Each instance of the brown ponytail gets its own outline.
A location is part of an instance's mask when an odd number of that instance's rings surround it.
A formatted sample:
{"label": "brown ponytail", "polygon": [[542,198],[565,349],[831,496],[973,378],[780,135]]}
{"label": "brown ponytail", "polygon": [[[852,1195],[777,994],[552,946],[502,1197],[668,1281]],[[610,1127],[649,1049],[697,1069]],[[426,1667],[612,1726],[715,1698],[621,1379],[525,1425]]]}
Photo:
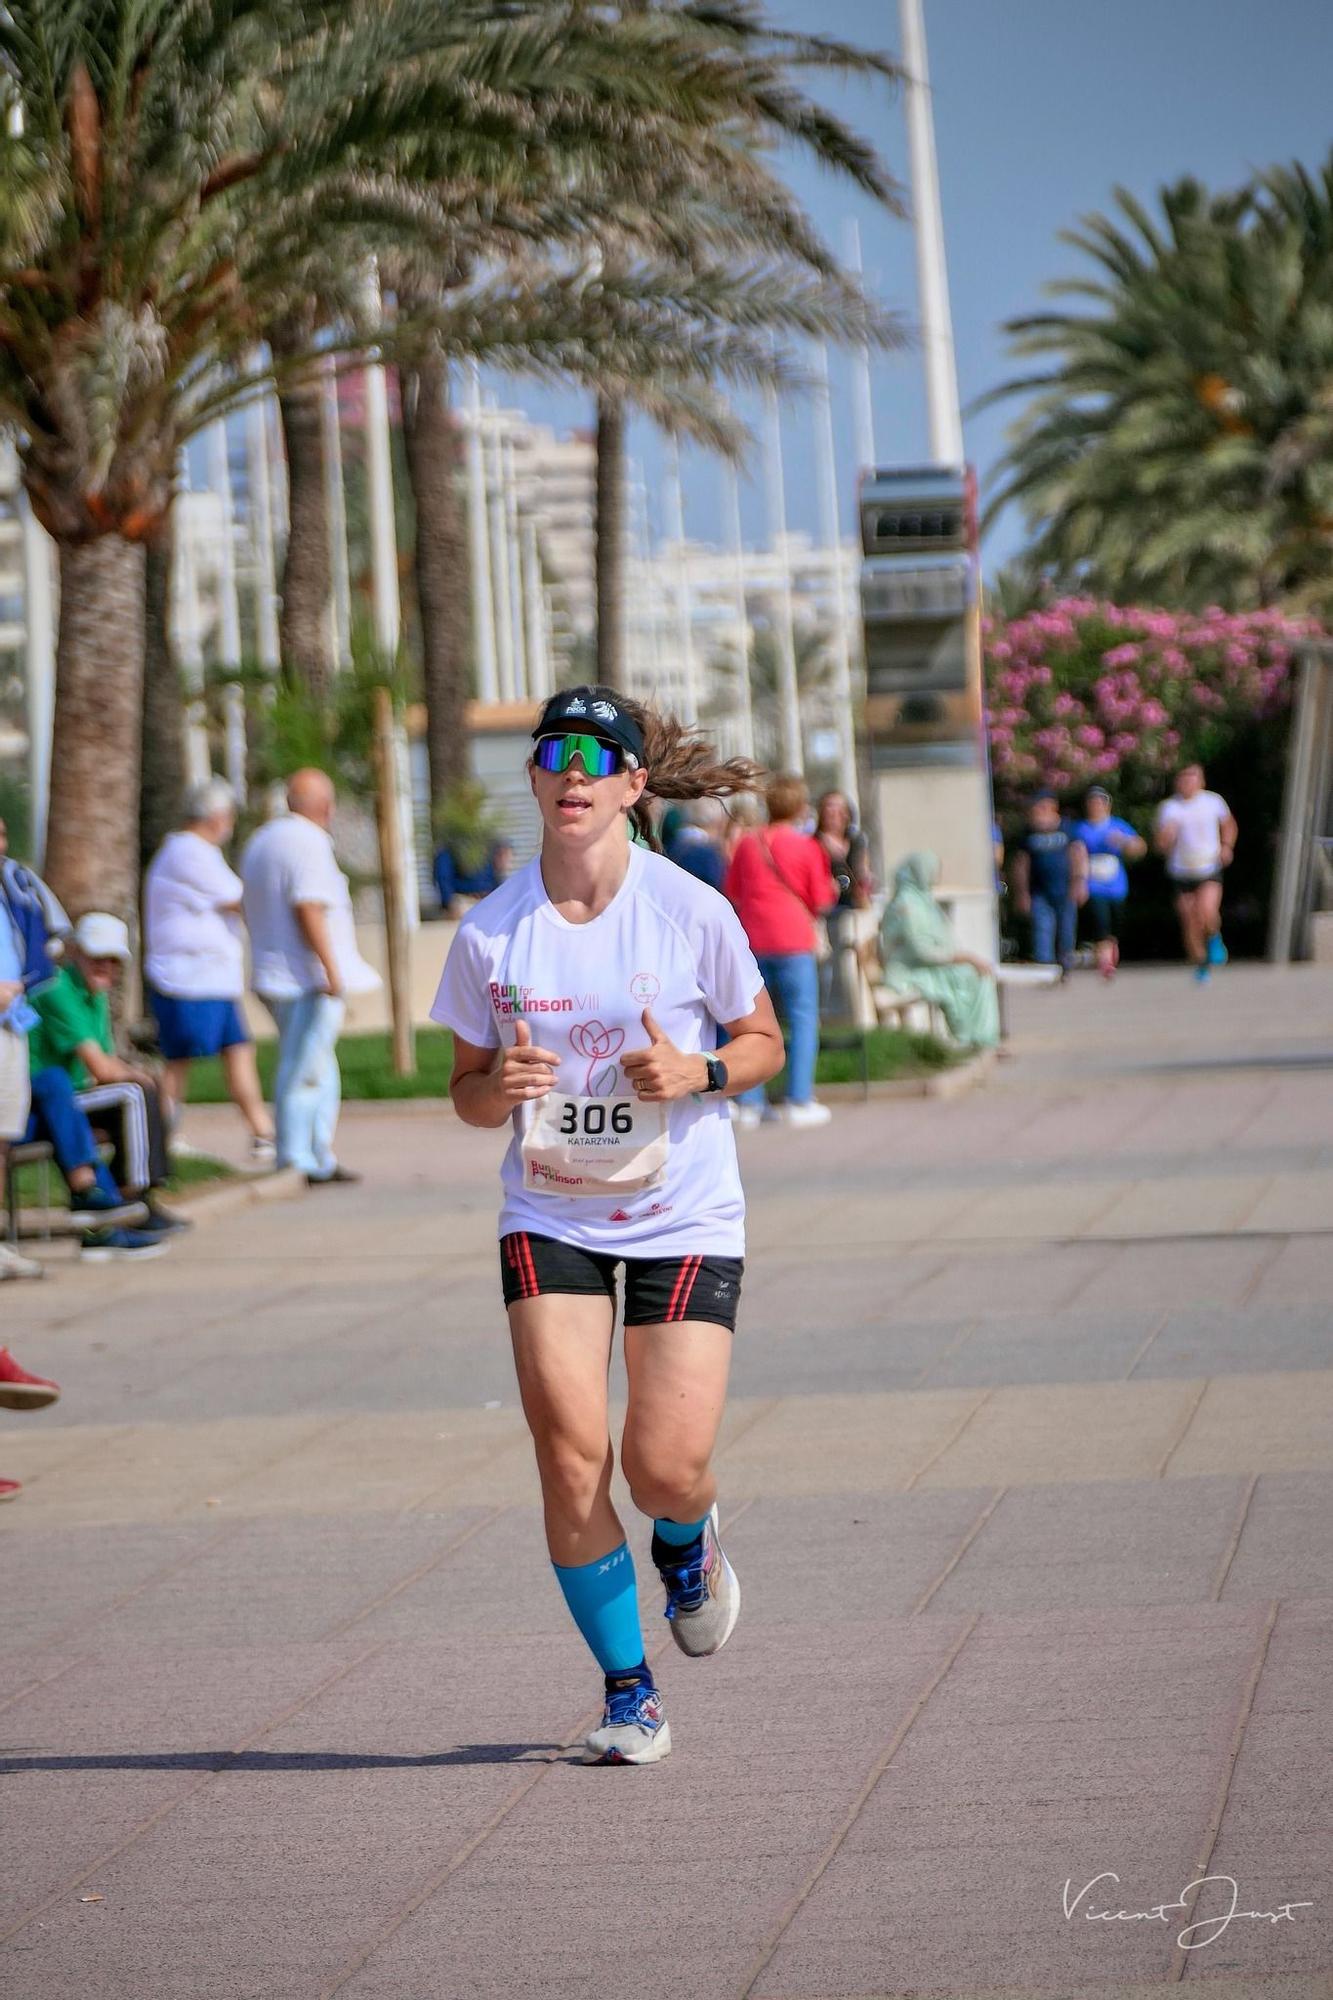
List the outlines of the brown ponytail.
{"label": "brown ponytail", "polygon": [[609,688],[596,687],[591,691],[598,697],[613,700],[634,719],[643,733],[648,783],[630,816],[635,832],[655,850],[660,851],[646,802],[651,798],[683,802],[706,797],[721,799],[762,790],[767,774],[764,767],[744,757],[718,761],[716,750],[707,739],[675,718]]}

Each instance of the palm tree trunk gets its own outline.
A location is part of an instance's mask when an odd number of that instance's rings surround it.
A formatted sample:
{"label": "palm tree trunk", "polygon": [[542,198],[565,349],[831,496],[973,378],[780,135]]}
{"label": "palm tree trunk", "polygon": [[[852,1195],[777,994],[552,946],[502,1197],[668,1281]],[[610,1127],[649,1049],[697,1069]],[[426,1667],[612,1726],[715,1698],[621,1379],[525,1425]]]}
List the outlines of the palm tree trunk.
{"label": "palm tree trunk", "polygon": [[626,579],[627,520],[626,407],[622,398],[602,395],[597,405],[596,549],[597,674],[599,682],[613,688],[623,688],[627,670]]}
{"label": "palm tree trunk", "polygon": [[[280,647],[284,669],[318,698],[330,694],[336,666],[331,614],[333,589],[324,444],[321,416],[321,388],[317,375],[311,373],[295,381],[286,381],[277,394],[287,462],[289,527],[281,582]],[[270,343],[277,359],[287,353],[305,351],[309,341],[282,328],[270,331]]]}
{"label": "palm tree trunk", "polygon": [[137,899],[140,754],[145,622],[145,554],[143,545],[110,533],[95,540],[60,544],[60,596],[49,825],[45,873],[72,917],[101,908],[132,922]]}
{"label": "palm tree trunk", "polygon": [[449,371],[443,356],[433,351],[402,374],[402,421],[407,470],[415,507],[415,577],[420,620],[432,812],[437,813],[450,786],[470,774],[465,705],[469,695],[470,585],[463,516],[458,489],[460,436],[449,407]]}
{"label": "palm tree trunk", "polygon": [[185,710],[180,675],[170,632],[170,589],[174,535],[172,515],[169,511],[158,534],[147,544],[145,574],[145,624],[141,775],[139,810],[139,854],[141,870],[145,870],[166,835],[180,824],[186,783]]}

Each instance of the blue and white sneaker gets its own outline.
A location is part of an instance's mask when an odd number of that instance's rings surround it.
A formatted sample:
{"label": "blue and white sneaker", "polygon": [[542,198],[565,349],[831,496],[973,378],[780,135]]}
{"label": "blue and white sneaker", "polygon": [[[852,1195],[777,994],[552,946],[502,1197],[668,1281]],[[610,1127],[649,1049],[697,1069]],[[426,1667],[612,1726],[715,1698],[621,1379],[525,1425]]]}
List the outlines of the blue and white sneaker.
{"label": "blue and white sneaker", "polygon": [[718,1540],[718,1508],[714,1503],[697,1544],[681,1553],[686,1559],[675,1563],[657,1563],[666,1593],[665,1615],[671,1624],[672,1635],[678,1647],[690,1657],[704,1657],[719,1651],[733,1632],[740,1610],[740,1584]]}
{"label": "blue and white sneaker", "polygon": [[1210,983],[1211,977],[1211,972],[1207,963],[1195,965],[1193,976],[1196,983],[1201,984]]}
{"label": "blue and white sneaker", "polygon": [[1224,966],[1228,961],[1229,954],[1220,933],[1212,933],[1207,940],[1206,955],[1209,966],[1216,967]]}
{"label": "blue and white sneaker", "polygon": [[670,1730],[664,1714],[660,1692],[651,1682],[635,1678],[620,1686],[608,1685],[601,1725],[587,1736],[582,1761],[586,1764],[649,1764],[665,1758],[671,1750]]}

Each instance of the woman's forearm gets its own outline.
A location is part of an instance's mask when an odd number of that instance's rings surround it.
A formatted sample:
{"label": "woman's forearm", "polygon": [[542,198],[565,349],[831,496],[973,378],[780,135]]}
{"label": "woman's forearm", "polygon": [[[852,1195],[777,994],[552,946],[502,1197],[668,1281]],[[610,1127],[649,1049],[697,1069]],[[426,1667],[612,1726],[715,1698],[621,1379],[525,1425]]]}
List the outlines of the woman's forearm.
{"label": "woman's forearm", "polygon": [[500,1084],[501,1051],[497,1051],[497,1062],[488,1069],[472,1070],[452,1079],[450,1093],[456,1113],[465,1123],[482,1129],[498,1129],[509,1120],[515,1105],[504,1097]]}
{"label": "woman's forearm", "polygon": [[781,1036],[755,1030],[734,1035],[718,1053],[726,1065],[728,1080],[725,1095],[730,1097],[768,1081],[780,1071],[786,1059],[785,1047]]}

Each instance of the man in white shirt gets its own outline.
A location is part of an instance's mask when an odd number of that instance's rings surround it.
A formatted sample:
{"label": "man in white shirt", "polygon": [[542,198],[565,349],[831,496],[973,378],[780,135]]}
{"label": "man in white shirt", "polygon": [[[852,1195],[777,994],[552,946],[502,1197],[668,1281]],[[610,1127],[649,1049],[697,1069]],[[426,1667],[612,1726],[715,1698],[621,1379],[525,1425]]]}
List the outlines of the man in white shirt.
{"label": "man in white shirt", "polygon": [[1232,862],[1239,827],[1224,799],[1205,788],[1204,768],[1196,762],[1182,766],[1176,775],[1174,795],[1158,809],[1154,843],[1166,859],[1166,869],[1175,889],[1177,910],[1185,950],[1200,983],[1208,982],[1212,968],[1226,963],[1227,952],[1220,933],[1223,870]]}
{"label": "man in white shirt", "polygon": [[333,1144],[340,1102],[340,1077],[336,1049],[347,997],[376,989],[380,976],[363,960],[357,948],[349,883],[336,861],[331,834],[336,799],[332,781],[322,771],[307,769],[296,772],[286,788],[289,815],[270,821],[251,838],[242,857],[243,906],[252,944],[252,986],[278,1022],[279,1058],[274,1090],[279,1164],[297,1167],[313,1187],[359,1179],[338,1164]]}
{"label": "man in white shirt", "polygon": [[169,834],[147,870],[144,889],[145,985],[166,1064],[163,1095],[170,1114],[184,1102],[191,1060],[220,1055],[230,1095],[250,1127],[254,1161],[267,1162],[275,1157],[273,1124],[263,1100],[253,1048],[239,1005],[244,989],[244,935],[241,913],[242,884],[221,852],[234,831],[237,799],[223,779],[210,778],[189,793],[183,829]]}

